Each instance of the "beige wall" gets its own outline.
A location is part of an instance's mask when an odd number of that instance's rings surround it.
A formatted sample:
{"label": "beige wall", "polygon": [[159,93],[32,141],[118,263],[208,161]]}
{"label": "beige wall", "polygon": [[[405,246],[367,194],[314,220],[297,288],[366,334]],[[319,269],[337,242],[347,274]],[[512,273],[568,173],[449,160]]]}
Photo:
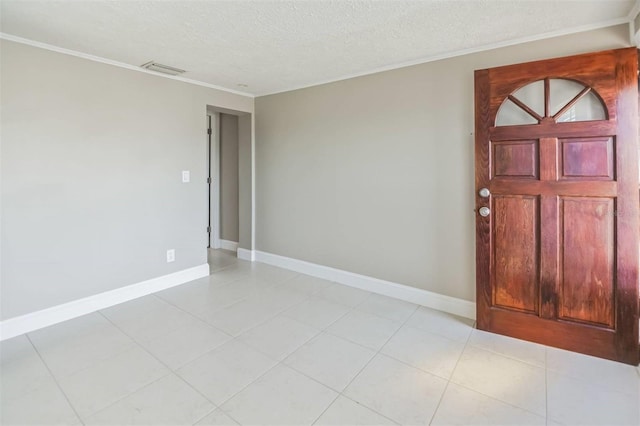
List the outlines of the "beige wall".
{"label": "beige wall", "polygon": [[238,242],[239,236],[238,208],[239,204],[239,189],[238,160],[239,150],[238,118],[236,115],[224,114],[220,114],[219,128],[220,136],[220,238],[229,241]]}
{"label": "beige wall", "polygon": [[[252,113],[253,99],[6,41],[0,41],[1,169],[1,318],[6,319],[206,263],[207,186],[206,181],[206,136],[203,120],[208,105]],[[176,249],[176,262],[166,264],[166,249]],[[181,183],[181,170],[191,170],[191,183]]]}
{"label": "beige wall", "polygon": [[629,46],[628,25],[615,27],[523,44],[419,65],[256,99],[256,249],[408,285],[467,300],[475,300],[473,110],[473,70],[572,54]]}

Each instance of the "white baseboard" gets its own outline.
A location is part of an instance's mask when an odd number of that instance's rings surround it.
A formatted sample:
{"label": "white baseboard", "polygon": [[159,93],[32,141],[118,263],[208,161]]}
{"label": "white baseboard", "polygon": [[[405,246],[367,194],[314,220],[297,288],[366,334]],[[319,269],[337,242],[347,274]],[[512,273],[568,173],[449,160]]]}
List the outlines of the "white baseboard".
{"label": "white baseboard", "polygon": [[237,251],[238,247],[238,242],[236,242],[228,240],[221,239],[220,242],[220,248],[225,249],[223,250]]}
{"label": "white baseboard", "polygon": [[300,260],[255,250],[255,260],[264,263],[346,285],[413,303],[475,320],[476,316],[476,306],[474,302],[456,298],[396,283],[337,269]]}
{"label": "white baseboard", "polygon": [[4,340],[42,328],[87,314],[121,303],[147,295],[197,279],[204,277],[209,275],[209,264],[204,264],[198,266],[116,289],[24,315],[8,319],[0,322],[0,341]]}
{"label": "white baseboard", "polygon": [[255,261],[255,252],[251,250],[241,248],[237,248],[237,255],[238,259],[254,262],[252,261]]}

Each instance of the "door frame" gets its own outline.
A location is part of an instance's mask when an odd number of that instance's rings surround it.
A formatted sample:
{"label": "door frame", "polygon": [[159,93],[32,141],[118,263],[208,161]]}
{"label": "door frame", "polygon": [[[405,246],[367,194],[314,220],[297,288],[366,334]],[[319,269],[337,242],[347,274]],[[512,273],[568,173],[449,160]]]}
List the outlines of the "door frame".
{"label": "door frame", "polygon": [[209,247],[213,249],[221,249],[220,230],[220,148],[219,125],[219,113],[207,113],[211,133],[208,138],[208,148],[209,174],[208,178],[212,180],[208,187],[210,200],[208,213],[211,230],[209,238]]}

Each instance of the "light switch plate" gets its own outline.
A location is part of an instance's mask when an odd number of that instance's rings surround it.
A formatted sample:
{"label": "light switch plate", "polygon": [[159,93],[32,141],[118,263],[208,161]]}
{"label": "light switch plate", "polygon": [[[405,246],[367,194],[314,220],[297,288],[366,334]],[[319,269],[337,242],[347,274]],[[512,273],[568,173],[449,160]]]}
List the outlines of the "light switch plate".
{"label": "light switch plate", "polygon": [[167,250],[166,256],[167,260],[167,263],[174,262],[175,260],[175,249],[169,249],[171,250]]}
{"label": "light switch plate", "polygon": [[183,183],[187,183],[190,182],[190,171],[182,171],[182,181]]}

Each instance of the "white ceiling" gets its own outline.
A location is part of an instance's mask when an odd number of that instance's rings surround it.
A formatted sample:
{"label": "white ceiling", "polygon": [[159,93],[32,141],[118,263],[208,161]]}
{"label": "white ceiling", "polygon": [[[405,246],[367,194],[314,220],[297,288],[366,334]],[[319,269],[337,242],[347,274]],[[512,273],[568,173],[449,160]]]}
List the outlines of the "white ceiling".
{"label": "white ceiling", "polygon": [[73,1],[65,0],[31,1],[1,0],[0,5],[0,29],[3,33],[137,66],[152,60],[186,70],[185,78],[257,95],[278,92],[344,78],[409,63],[416,63],[466,50],[534,37],[553,32],[572,32],[594,26],[623,22],[634,5],[634,0],[506,0],[338,1],[264,1],[252,0],[208,1]]}

